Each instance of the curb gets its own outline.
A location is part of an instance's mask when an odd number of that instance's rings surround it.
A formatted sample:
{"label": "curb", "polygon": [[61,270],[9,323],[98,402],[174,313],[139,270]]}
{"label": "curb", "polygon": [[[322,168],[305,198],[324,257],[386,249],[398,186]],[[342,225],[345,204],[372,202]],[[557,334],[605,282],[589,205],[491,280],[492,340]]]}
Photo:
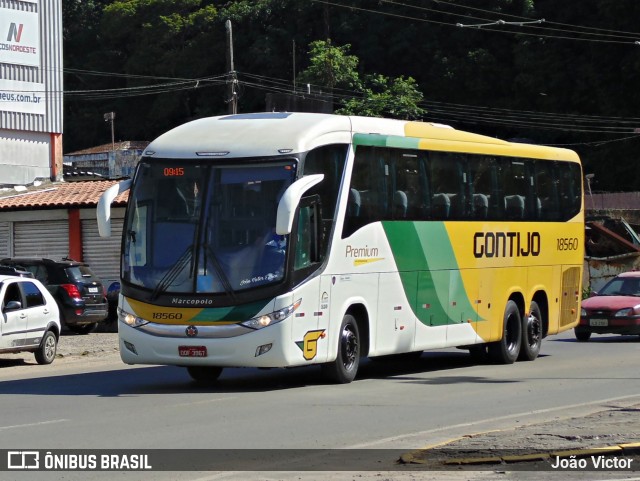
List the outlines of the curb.
{"label": "curb", "polygon": [[634,443],[621,443],[613,445],[580,449],[561,450],[555,449],[518,455],[507,455],[498,453],[494,456],[466,457],[443,459],[428,459],[429,452],[452,443],[490,433],[512,431],[510,430],[493,430],[462,436],[416,450],[401,455],[398,461],[401,464],[435,464],[443,466],[462,466],[496,464],[532,462],[545,461],[551,458],[580,458],[595,455],[602,456],[623,454],[627,455],[640,454],[640,442]]}

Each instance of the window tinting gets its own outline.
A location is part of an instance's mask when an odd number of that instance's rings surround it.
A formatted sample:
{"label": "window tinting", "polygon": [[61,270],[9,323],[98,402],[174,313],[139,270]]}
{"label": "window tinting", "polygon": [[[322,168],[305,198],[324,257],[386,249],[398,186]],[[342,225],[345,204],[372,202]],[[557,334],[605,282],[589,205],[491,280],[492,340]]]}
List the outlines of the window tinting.
{"label": "window tinting", "polygon": [[439,220],[552,221],[566,221],[578,214],[582,205],[582,176],[580,164],[545,160],[458,153],[395,149],[383,147],[359,146],[356,150],[343,236],[347,237],[364,225],[377,221],[402,220]]}
{"label": "window tinting", "polygon": [[23,291],[26,301],[26,307],[28,308],[40,306],[45,304],[45,302],[42,294],[36,285],[30,282],[21,283]]}
{"label": "window tinting", "polygon": [[22,298],[18,284],[19,283],[12,283],[7,286],[5,293],[3,301],[2,299],[3,308],[7,306],[8,303],[14,301],[18,302],[22,302]]}
{"label": "window tinting", "polygon": [[319,230],[319,245],[318,260],[322,260],[326,254],[329,236],[335,216],[335,211],[339,192],[342,181],[347,154],[348,144],[336,144],[317,148],[307,153],[303,163],[303,175],[324,174],[324,180],[305,193],[305,197],[316,195],[320,196],[321,208],[319,213],[321,217],[317,225]]}

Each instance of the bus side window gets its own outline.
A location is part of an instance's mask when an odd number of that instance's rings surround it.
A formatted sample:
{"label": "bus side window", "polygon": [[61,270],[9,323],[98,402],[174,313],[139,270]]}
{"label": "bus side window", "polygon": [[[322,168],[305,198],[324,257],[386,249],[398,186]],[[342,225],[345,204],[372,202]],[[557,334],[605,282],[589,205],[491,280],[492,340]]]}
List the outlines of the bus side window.
{"label": "bus side window", "polygon": [[557,189],[557,185],[554,173],[554,162],[548,161],[536,161],[534,165],[535,174],[534,179],[536,197],[540,202],[540,219],[548,221],[558,221],[561,217],[559,201]]}
{"label": "bus side window", "polygon": [[465,193],[464,177],[462,171],[462,167],[456,155],[442,152],[431,152],[429,156],[429,169],[433,196],[432,199],[432,212],[434,220],[459,219],[464,217]]}
{"label": "bus side window", "polygon": [[348,148],[347,144],[333,144],[314,149],[307,153],[302,167],[304,175],[324,174],[324,180],[309,190],[308,195],[319,195],[323,206],[320,226],[321,256],[325,257],[328,244],[328,238],[334,221],[338,195],[342,181]]}
{"label": "bus side window", "polygon": [[559,180],[562,215],[562,220],[568,220],[573,217],[579,212],[581,207],[582,181],[582,177],[580,168],[577,164],[569,163],[558,163]]}
{"label": "bus side window", "polygon": [[[349,194],[351,204],[348,207],[345,217],[342,237],[346,238],[365,225],[374,222],[386,219],[389,203],[388,182],[387,175],[390,171],[390,161],[385,158],[384,149],[364,146],[359,146],[356,151]],[[358,209],[356,208],[358,195],[360,200]]]}
{"label": "bus side window", "polygon": [[418,167],[419,190],[420,194],[419,198],[417,218],[424,220],[431,219],[432,215],[432,198],[430,186],[429,176],[427,168],[427,160],[423,153],[419,158]]}
{"label": "bus side window", "polygon": [[470,155],[468,165],[469,184],[470,206],[470,217],[474,220],[483,220],[488,218],[489,212],[489,202],[491,194],[491,158],[483,155]]}
{"label": "bus side window", "polygon": [[423,198],[423,183],[421,182],[420,163],[420,152],[402,151],[395,162],[394,210],[393,219],[420,219],[422,206],[424,205]]}
{"label": "bus side window", "polygon": [[307,268],[319,261],[318,236],[318,204],[316,200],[315,202],[305,205],[301,205],[298,217],[297,233],[294,263],[294,269],[299,270]]}
{"label": "bus side window", "polygon": [[330,220],[334,218],[337,199],[343,175],[347,152],[347,145],[337,144],[319,147],[308,152],[304,160],[303,169],[303,175],[324,174],[324,180],[310,190],[309,195],[318,194],[321,198],[323,206],[324,215]]}
{"label": "bus side window", "polygon": [[528,177],[525,171],[525,162],[519,159],[508,159],[505,163],[502,174],[503,184],[505,186],[504,195],[505,216],[507,220],[523,220],[529,218],[529,213],[527,209],[526,195],[528,191],[527,184]]}

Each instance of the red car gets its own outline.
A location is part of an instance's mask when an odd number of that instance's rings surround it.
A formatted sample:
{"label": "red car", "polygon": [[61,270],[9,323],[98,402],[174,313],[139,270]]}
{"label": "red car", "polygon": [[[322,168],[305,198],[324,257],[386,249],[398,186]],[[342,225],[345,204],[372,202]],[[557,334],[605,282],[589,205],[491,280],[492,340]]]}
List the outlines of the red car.
{"label": "red car", "polygon": [[619,275],[610,281],[596,293],[594,292],[590,298],[583,300],[579,325],[575,329],[575,335],[578,341],[588,341],[592,333],[603,334],[640,335],[640,271],[631,271]]}

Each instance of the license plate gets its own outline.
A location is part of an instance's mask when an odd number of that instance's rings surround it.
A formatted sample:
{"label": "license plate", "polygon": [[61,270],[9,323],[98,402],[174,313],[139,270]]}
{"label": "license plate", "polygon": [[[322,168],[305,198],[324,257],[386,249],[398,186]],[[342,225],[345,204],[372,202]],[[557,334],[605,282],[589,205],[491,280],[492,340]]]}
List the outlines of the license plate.
{"label": "license plate", "polygon": [[99,290],[98,287],[89,287],[88,290],[89,293],[98,293]]}
{"label": "license plate", "polygon": [[589,321],[589,325],[595,327],[607,327],[608,325],[608,320],[606,319],[590,319]]}
{"label": "license plate", "polygon": [[207,357],[207,350],[206,346],[179,346],[179,357]]}

